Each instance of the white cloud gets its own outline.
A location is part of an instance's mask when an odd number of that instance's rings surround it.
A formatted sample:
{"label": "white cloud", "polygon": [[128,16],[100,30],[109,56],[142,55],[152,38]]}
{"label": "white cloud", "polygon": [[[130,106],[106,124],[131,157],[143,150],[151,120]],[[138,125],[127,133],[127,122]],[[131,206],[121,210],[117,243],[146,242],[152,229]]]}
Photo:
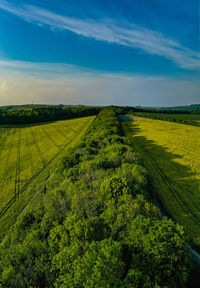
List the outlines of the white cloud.
{"label": "white cloud", "polygon": [[26,21],[34,23],[38,25],[47,25],[55,29],[68,30],[79,35],[95,39],[100,41],[104,41],[138,49],[150,54],[162,56],[175,62],[180,67],[193,70],[200,70],[200,53],[184,47],[176,41],[166,38],[163,34],[132,24],[124,22],[117,23],[111,19],[104,19],[97,21],[90,19],[84,19],[84,20],[60,15],[39,7],[28,5],[23,5],[21,8],[6,1],[2,0],[0,3],[0,8],[5,10],[17,16],[22,18]]}

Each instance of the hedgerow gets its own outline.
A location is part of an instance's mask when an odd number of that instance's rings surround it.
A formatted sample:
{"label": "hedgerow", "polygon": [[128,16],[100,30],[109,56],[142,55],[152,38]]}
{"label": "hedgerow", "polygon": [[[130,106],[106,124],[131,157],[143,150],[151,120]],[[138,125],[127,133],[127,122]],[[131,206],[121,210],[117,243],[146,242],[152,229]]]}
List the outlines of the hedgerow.
{"label": "hedgerow", "polygon": [[183,287],[188,277],[189,265],[188,249],[182,227],[167,218],[162,219],[158,209],[149,200],[149,184],[148,175],[139,157],[123,135],[114,109],[109,107],[102,110],[93,122],[77,147],[64,157],[59,167],[53,172],[48,181],[41,206],[30,211],[26,211],[17,221],[1,245],[0,250],[1,259],[0,264],[0,275],[1,287],[78,287],[90,288],[137,287]]}

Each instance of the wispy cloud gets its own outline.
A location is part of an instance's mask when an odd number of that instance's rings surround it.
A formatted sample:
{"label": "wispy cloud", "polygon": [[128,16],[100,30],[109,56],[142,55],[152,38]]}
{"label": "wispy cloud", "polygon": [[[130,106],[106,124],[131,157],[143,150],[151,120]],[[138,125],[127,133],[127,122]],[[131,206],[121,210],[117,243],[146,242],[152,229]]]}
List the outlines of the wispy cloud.
{"label": "wispy cloud", "polygon": [[36,72],[37,74],[42,73],[46,73],[48,74],[53,73],[54,75],[57,73],[73,73],[74,71],[78,72],[79,70],[80,74],[82,72],[82,68],[70,64],[62,63],[53,63],[39,62],[35,62],[8,60],[1,60],[0,58],[0,68],[5,69],[12,71],[20,71],[18,72],[29,71],[27,72],[32,73]]}
{"label": "wispy cloud", "polygon": [[57,14],[45,9],[36,6],[28,5],[17,6],[7,1],[2,0],[0,3],[0,8],[22,18],[26,21],[40,25],[47,25],[54,29],[67,30],[82,36],[95,39],[100,41],[104,41],[108,43],[113,43],[124,46],[135,48],[149,54],[161,56],[173,61],[180,67],[185,69],[198,70],[200,69],[200,53],[184,47],[178,42],[166,37],[161,33],[123,21],[119,23],[112,19],[103,19],[96,21],[92,19],[79,19]]}

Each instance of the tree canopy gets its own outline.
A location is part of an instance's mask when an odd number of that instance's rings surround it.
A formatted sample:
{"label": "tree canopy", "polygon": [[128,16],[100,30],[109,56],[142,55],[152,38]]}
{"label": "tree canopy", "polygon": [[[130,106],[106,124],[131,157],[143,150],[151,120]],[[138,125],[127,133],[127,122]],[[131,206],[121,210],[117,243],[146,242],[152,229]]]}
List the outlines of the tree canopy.
{"label": "tree canopy", "polygon": [[0,287],[35,287],[72,287],[97,288],[164,287],[184,287],[190,268],[188,248],[182,227],[167,218],[162,219],[159,211],[154,204],[150,202],[150,197],[148,173],[144,167],[140,158],[122,134],[116,111],[111,107],[102,110],[89,128],[79,144],[65,156],[56,170],[52,173],[47,182],[45,193],[41,190],[41,203],[36,208],[28,209],[20,216],[0,246]]}

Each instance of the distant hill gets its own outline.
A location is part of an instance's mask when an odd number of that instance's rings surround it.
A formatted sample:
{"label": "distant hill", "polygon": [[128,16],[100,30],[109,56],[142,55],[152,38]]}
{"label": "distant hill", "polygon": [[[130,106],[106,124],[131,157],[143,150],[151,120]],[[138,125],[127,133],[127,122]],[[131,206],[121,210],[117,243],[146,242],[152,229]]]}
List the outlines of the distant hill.
{"label": "distant hill", "polygon": [[133,108],[137,109],[148,110],[159,111],[166,110],[171,111],[169,110],[174,111],[195,111],[200,110],[200,104],[190,104],[192,105],[180,106],[165,107],[159,106],[161,107],[154,107],[140,106],[136,106]]}
{"label": "distant hill", "polygon": [[182,111],[191,110],[200,110],[200,104],[190,104],[192,105],[183,106],[167,107],[163,107],[160,109],[173,110],[182,110],[180,111],[184,110]]}
{"label": "distant hill", "polygon": [[192,105],[183,106],[165,107],[144,107],[142,106],[128,107],[129,110],[133,109],[131,110],[134,112],[144,112],[157,113],[161,113],[178,114],[200,114],[200,104],[190,104]]}

